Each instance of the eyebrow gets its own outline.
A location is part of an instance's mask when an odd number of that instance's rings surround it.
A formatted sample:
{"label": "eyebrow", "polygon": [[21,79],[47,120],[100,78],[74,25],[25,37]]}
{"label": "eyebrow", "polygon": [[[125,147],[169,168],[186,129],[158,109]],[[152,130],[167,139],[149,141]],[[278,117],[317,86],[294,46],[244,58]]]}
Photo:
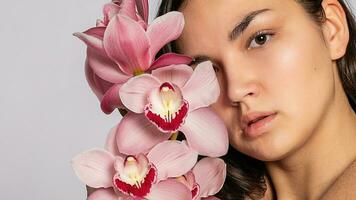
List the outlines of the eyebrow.
{"label": "eyebrow", "polygon": [[265,9],[264,9],[253,11],[249,13],[242,19],[240,23],[239,22],[231,32],[228,37],[230,41],[237,39],[247,28],[251,22],[255,19],[256,16],[267,11],[268,11],[272,10],[267,8]]}
{"label": "eyebrow", "polygon": [[[230,41],[237,39],[247,28],[251,22],[255,19],[256,16],[262,13],[269,11],[271,11],[271,9],[267,8],[264,9],[256,10],[249,13],[242,19],[240,23],[239,22],[231,32],[228,37]],[[205,61],[209,60],[213,62],[215,62],[213,59],[208,56],[202,55],[198,55],[193,57],[193,62],[194,64],[198,64]]]}

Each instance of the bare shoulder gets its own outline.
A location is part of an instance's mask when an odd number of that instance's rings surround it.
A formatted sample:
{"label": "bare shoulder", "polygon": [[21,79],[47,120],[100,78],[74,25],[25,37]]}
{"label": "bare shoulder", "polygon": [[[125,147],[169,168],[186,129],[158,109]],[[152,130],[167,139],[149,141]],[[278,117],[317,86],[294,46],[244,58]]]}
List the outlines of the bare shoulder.
{"label": "bare shoulder", "polygon": [[351,200],[355,199],[356,200],[356,159],[343,173],[334,183],[323,196],[321,200],[331,200],[340,199]]}

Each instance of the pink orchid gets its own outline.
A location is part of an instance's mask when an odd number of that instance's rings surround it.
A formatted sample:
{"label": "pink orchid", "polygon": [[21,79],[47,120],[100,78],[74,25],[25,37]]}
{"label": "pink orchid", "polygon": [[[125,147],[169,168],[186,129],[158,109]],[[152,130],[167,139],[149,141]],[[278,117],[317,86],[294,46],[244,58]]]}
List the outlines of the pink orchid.
{"label": "pink orchid", "polygon": [[149,11],[149,7],[148,0],[136,0],[136,3],[138,12],[142,18],[143,18],[144,22],[148,24]]}
{"label": "pink orchid", "polygon": [[102,188],[92,194],[88,199],[101,199],[112,200],[120,198],[127,199],[147,199],[152,200],[170,199],[172,198],[186,200],[191,199],[190,190],[178,181],[167,178],[181,176],[191,169],[197,161],[197,154],[189,148],[184,142],[174,141],[165,141],[155,146],[148,154],[126,155],[115,155],[110,152],[105,150],[95,149],[89,150],[78,155],[73,158],[72,163],[73,168],[80,180],[89,186],[95,188]]}
{"label": "pink orchid", "polygon": [[[125,15],[119,13],[111,17],[107,27],[94,27],[82,33],[76,33],[74,34],[88,45],[86,68],[89,84],[101,102],[101,107],[104,112],[108,114],[112,112],[115,108],[123,108],[122,104],[118,96],[118,92],[123,84],[130,78],[136,75],[155,69],[173,64],[187,64],[191,62],[191,58],[186,56],[173,53],[164,54],[155,60],[155,56],[162,47],[169,42],[178,38],[182,31],[184,26],[184,19],[182,14],[178,12],[171,12],[155,19],[145,30],[140,23]],[[111,85],[109,88],[103,86]]]}
{"label": "pink orchid", "polygon": [[[121,1],[115,1],[108,3],[103,6],[103,11],[102,9],[103,15],[104,15],[103,20],[99,19],[97,20],[96,25],[98,27],[105,27],[107,26],[109,22],[112,17],[119,13],[121,6],[120,8]],[[129,9],[131,7],[125,7],[125,9]]]}
{"label": "pink orchid", "polygon": [[202,199],[206,200],[219,199],[212,196],[219,192],[223,185],[225,181],[226,175],[226,165],[222,159],[218,158],[213,158],[205,157],[198,162],[194,168],[183,176],[176,178],[187,186],[191,192],[193,200],[198,200]]}
{"label": "pink orchid", "polygon": [[[103,9],[103,13],[104,17],[103,20],[98,19],[96,25],[98,27],[106,27],[111,19],[113,17],[117,14],[121,14],[125,15],[138,22],[142,25],[142,27],[146,29],[147,28],[148,16],[148,0],[113,0],[113,1],[104,5]],[[137,8],[137,13],[136,10],[136,6]]]}
{"label": "pink orchid", "polygon": [[[198,65],[194,71],[189,65],[173,65],[152,71],[152,74],[145,74],[132,78],[122,86],[119,93],[122,101],[126,108],[133,112],[126,115],[122,120],[117,129],[116,139],[121,152],[128,154],[134,154],[148,150],[158,143],[169,138],[175,132],[179,131],[183,132],[190,147],[196,150],[199,154],[214,157],[218,157],[226,154],[228,147],[228,139],[227,130],[222,120],[208,106],[216,101],[220,92],[219,85],[214,71],[211,62],[207,61]],[[145,141],[138,144],[136,144],[140,140]]]}

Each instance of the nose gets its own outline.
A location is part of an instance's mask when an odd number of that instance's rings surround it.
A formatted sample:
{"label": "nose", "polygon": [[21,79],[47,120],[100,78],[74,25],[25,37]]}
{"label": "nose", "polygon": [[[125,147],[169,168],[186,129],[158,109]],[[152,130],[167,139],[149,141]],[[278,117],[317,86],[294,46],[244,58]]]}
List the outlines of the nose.
{"label": "nose", "polygon": [[259,96],[261,88],[258,77],[258,73],[255,73],[253,67],[248,66],[248,64],[244,64],[240,62],[230,62],[229,64],[225,64],[224,69],[225,67],[226,87],[226,94],[228,99],[233,106],[242,106],[239,104],[246,104],[246,107],[252,103],[253,99]]}
{"label": "nose", "polygon": [[228,98],[231,103],[231,105],[235,106],[241,104],[249,104],[248,102],[251,100],[248,100],[258,96],[258,89],[255,83],[244,83],[240,80],[236,80],[235,78],[227,81],[227,94]]}
{"label": "nose", "polygon": [[259,88],[256,82],[255,82],[247,77],[243,77],[243,73],[238,76],[232,73],[231,72],[228,76],[227,81],[227,97],[231,105],[231,106],[235,106],[240,108],[244,110],[244,109],[249,110],[254,100],[259,94]]}

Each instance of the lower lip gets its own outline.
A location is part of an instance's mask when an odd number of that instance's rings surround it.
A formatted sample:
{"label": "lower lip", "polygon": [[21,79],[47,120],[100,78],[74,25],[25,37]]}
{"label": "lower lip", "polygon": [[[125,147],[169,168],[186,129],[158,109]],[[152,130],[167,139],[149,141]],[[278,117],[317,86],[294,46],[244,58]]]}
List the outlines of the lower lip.
{"label": "lower lip", "polygon": [[272,114],[250,125],[244,129],[244,132],[246,136],[253,138],[257,137],[265,133],[268,129],[271,122],[276,116],[278,114]]}

